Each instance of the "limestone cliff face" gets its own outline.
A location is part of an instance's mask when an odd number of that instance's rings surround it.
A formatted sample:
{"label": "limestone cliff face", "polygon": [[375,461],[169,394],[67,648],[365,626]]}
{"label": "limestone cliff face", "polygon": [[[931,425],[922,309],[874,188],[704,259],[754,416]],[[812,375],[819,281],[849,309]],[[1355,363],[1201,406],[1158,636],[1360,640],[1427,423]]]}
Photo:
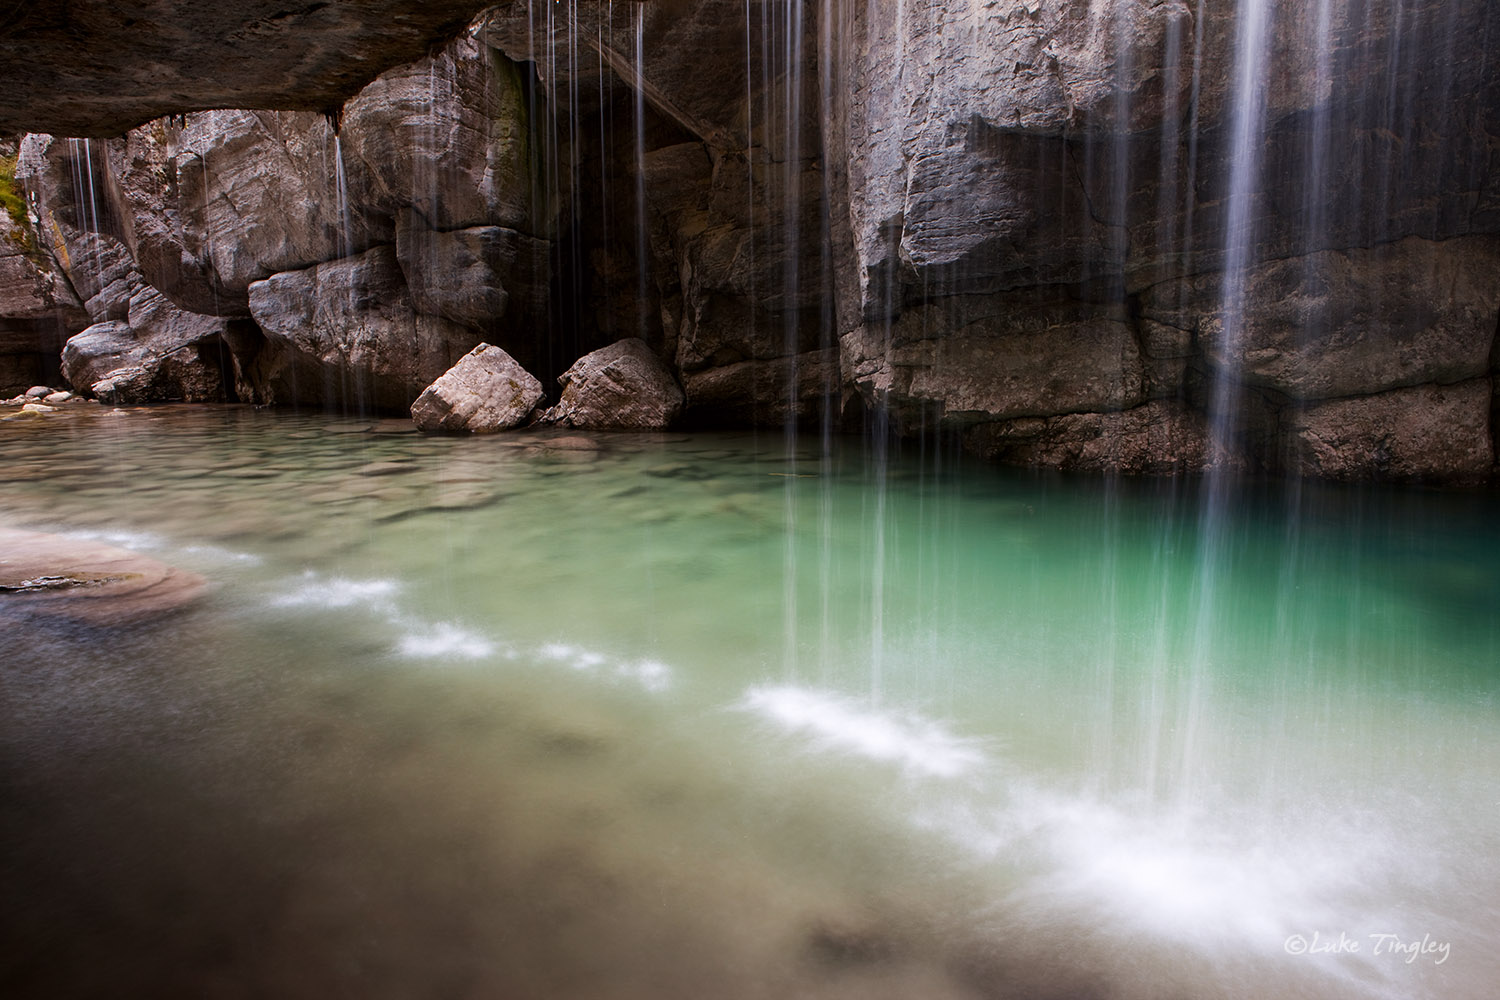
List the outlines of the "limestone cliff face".
{"label": "limestone cliff face", "polygon": [[[646,5],[503,3],[443,49],[388,71],[344,105],[340,133],[318,114],[211,111],[90,143],[30,136],[21,149],[20,176],[31,195],[38,260],[49,264],[54,300],[99,324],[124,324],[146,353],[132,363],[198,351],[224,375],[221,396],[396,408],[440,365],[484,341],[498,345],[550,387],[576,358],[624,338],[638,338],[665,363],[686,392],[684,420],[697,426],[793,422],[854,428],[874,413],[899,434],[952,434],[973,450],[1006,461],[1095,471],[1185,473],[1214,465],[1329,477],[1478,481],[1494,477],[1500,324],[1500,74],[1490,64],[1500,11],[1486,0],[1298,0],[1264,5],[1193,0],[660,0]],[[89,342],[120,345],[117,325]]]}
{"label": "limestone cliff face", "polygon": [[[845,377],[868,405],[886,404],[904,426],[949,426],[980,451],[1013,461],[1101,469],[1199,465],[1232,457],[1253,467],[1325,476],[1478,479],[1490,474],[1492,436],[1482,392],[1456,391],[1485,376],[1500,307],[1496,294],[1500,83],[1480,40],[1500,32],[1500,12],[1482,0],[1396,4],[1359,0],[1270,4],[1257,35],[1246,4],[916,2],[898,9],[844,4],[825,56],[836,63],[829,160],[848,199],[853,254],[839,324]],[[1439,398],[1455,448],[1398,445],[1412,407]],[[1308,429],[1336,411],[1342,427],[1367,421],[1361,433],[1318,436]],[[1211,411],[1225,417],[1212,443]],[[1163,442],[1141,450],[1145,429]]]}

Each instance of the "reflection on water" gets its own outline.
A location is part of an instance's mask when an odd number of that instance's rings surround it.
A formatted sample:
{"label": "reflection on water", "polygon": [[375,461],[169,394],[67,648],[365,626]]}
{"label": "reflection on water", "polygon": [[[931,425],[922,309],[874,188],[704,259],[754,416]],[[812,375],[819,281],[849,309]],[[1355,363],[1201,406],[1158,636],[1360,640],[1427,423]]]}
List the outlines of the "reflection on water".
{"label": "reflection on water", "polygon": [[198,572],[214,583],[199,607],[155,624],[111,631],[20,618],[0,603],[6,657],[0,683],[0,993],[7,996],[566,997],[1485,997],[1497,980],[1500,877],[1499,510],[1490,496],[1248,487],[1228,521],[1205,533],[1191,487],[1037,477],[916,458],[867,463],[854,443],[827,455],[743,436],[519,435],[474,439],[417,437],[406,425],[258,412],[162,408],[0,424],[3,523],[101,539]]}

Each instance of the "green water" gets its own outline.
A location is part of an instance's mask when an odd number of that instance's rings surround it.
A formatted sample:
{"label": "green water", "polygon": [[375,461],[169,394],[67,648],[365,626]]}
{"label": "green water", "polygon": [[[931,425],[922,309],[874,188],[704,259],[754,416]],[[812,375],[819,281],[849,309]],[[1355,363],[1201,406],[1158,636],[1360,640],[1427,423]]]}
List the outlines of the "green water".
{"label": "green water", "polygon": [[1031,476],[913,452],[875,460],[862,446],[725,435],[419,437],[402,422],[350,421],[239,409],[84,410],[0,423],[0,523],[101,539],[203,574],[212,589],[194,608],[150,625],[104,631],[21,617],[1,603],[0,740],[0,996],[409,997],[1489,997],[1500,971],[1500,506],[1492,495],[1244,487],[1232,508],[1206,519],[1193,486]]}

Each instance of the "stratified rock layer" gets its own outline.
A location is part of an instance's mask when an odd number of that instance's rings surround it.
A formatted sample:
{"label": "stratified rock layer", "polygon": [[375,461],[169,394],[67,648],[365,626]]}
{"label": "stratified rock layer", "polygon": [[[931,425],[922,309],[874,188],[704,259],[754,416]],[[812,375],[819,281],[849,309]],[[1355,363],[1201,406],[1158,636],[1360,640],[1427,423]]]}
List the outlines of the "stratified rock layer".
{"label": "stratified rock layer", "polygon": [[170,0],[74,0],[66,4],[24,4],[7,13],[0,43],[0,63],[26,70],[8,76],[6,101],[0,108],[0,133],[29,131],[81,136],[114,136],[151,118],[205,108],[274,108],[318,111],[335,109],[377,74],[395,64],[418,58],[436,41],[453,34],[486,5],[485,0],[435,0],[418,4],[390,0],[292,5],[266,0],[229,0],[209,6]]}

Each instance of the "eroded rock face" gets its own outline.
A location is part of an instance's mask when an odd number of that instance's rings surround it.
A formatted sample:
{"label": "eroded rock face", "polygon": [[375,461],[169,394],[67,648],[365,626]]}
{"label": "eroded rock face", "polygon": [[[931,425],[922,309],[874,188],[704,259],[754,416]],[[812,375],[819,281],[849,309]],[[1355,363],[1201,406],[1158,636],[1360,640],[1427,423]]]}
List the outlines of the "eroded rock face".
{"label": "eroded rock face", "polygon": [[909,310],[887,329],[870,326],[844,340],[844,354],[857,388],[873,397],[878,393],[897,413],[914,422],[926,412],[951,429],[993,419],[1127,409],[1146,401],[1147,390],[1144,356],[1126,315],[1086,303],[1045,300],[1027,303],[977,296],[936,301],[926,308]]}
{"label": "eroded rock face", "polygon": [[[89,317],[76,301],[64,275],[42,251],[27,219],[15,220],[9,212],[0,207],[0,398],[10,397],[32,385],[58,376],[58,355],[69,334],[89,325]],[[0,157],[7,154],[0,146]]]}
{"label": "eroded rock face", "polygon": [[[374,245],[393,241],[392,219],[371,209],[371,180],[338,144],[328,119],[320,114],[230,110],[189,115],[181,130],[157,124],[133,131],[130,138],[135,145],[159,126],[165,129],[171,153],[164,167],[172,184],[161,199],[162,209],[152,208],[153,198],[139,198],[145,210],[134,215],[148,219],[164,214],[176,224],[172,233],[163,235],[158,273],[175,287],[205,286],[211,293],[206,303],[200,292],[193,307],[206,312],[248,316],[248,285],[277,273],[353,255]],[[171,249],[180,245],[181,270],[202,273],[208,281],[173,278]],[[139,239],[147,224],[137,223],[138,255],[149,261],[147,250],[157,244]],[[139,185],[126,183],[127,194],[141,190]]]}
{"label": "eroded rock face", "polygon": [[[847,257],[833,247],[844,374],[867,406],[891,406],[898,426],[966,426],[970,446],[1007,461],[1134,470],[1242,462],[1263,469],[1345,477],[1362,463],[1374,476],[1470,478],[1478,425],[1443,401],[1464,457],[1418,462],[1408,441],[1391,460],[1377,447],[1390,407],[1358,402],[1362,395],[1486,376],[1498,320],[1493,234],[1500,230],[1494,163],[1500,162],[1500,88],[1480,42],[1500,29],[1500,9],[1476,0],[1272,5],[1260,52],[1248,51],[1237,9],[1126,0],[1111,4],[918,1],[896,11],[845,5],[821,55],[836,83],[824,121],[828,184],[851,207]],[[1094,321],[1004,351],[995,331],[1026,317],[1047,294],[1114,322],[1107,342]],[[1213,397],[1233,400],[1235,433],[1218,444],[1235,452],[1200,461],[1201,444],[1182,449]],[[1297,420],[1336,415],[1348,468],[1306,442]],[[1236,68],[1245,57],[1258,59],[1264,95],[1235,93]],[[977,307],[992,317],[978,337],[948,318]],[[1164,421],[1165,437],[1141,450],[1148,414]],[[1235,150],[1236,122],[1249,120],[1251,146]],[[1239,286],[1243,309],[1226,307],[1226,290]],[[1223,269],[1246,262],[1244,277],[1226,281]],[[1373,423],[1355,434],[1360,413]]]}
{"label": "eroded rock face", "polygon": [[492,345],[480,344],[425,390],[411,407],[412,418],[420,430],[427,431],[486,433],[512,428],[525,421],[544,396],[541,384],[504,351]]}
{"label": "eroded rock face", "polygon": [[544,422],[582,429],[609,430],[654,430],[669,427],[681,413],[685,397],[672,375],[643,340],[631,337],[582,357],[558,379],[562,389],[560,402],[542,417]]}
{"label": "eroded rock face", "polygon": [[531,199],[536,186],[529,144],[526,101],[518,69],[472,37],[459,38],[432,57],[392,69],[373,81],[345,106],[341,134],[346,154],[359,160],[371,180],[370,197],[388,214],[409,207],[423,217],[428,227],[439,231],[493,225],[546,236],[546,227],[535,231]]}
{"label": "eroded rock face", "polygon": [[841,382],[837,348],[830,348],[766,360],[745,361],[686,374],[684,388],[687,401],[686,420],[696,426],[723,427],[815,425],[837,407]]}
{"label": "eroded rock face", "polygon": [[[42,241],[95,322],[129,322],[146,288],[193,313],[252,318],[272,328],[224,326],[243,397],[395,408],[482,339],[547,378],[598,346],[638,336],[685,390],[684,422],[709,425],[812,423],[886,408],[899,432],[946,432],[1005,462],[1152,473],[1227,467],[1328,476],[1469,479],[1492,433],[1452,399],[1454,386],[1495,382],[1500,302],[1500,87],[1483,40],[1500,36],[1500,8],[1480,0],[1339,1],[1270,5],[1252,96],[1233,92],[1247,39],[1239,6],[1153,0],[802,5],[803,24],[790,24],[781,5],[708,0],[636,5],[583,1],[565,6],[504,4],[438,52],[387,73],[347,105],[340,142],[319,115],[214,111],[87,146],[32,137],[22,166],[43,207]],[[1462,443],[1423,464],[1416,441],[1389,430],[1393,413],[1426,400],[1447,415]]]}
{"label": "eroded rock face", "polygon": [[80,136],[115,136],[151,118],[205,108],[273,108],[314,111],[334,109],[382,70],[422,56],[434,42],[454,34],[487,4],[481,0],[441,0],[420,4],[380,0],[359,5],[315,4],[293,7],[264,0],[233,0],[210,7],[173,0],[82,1],[60,6],[30,4],[9,14],[0,50],[5,65],[28,67],[8,82],[8,97],[0,113],[0,133],[28,131]]}
{"label": "eroded rock face", "polygon": [[69,339],[62,353],[62,372],[72,386],[108,402],[134,404],[177,400],[191,402],[225,402],[235,398],[236,363],[231,346],[230,321],[182,311],[148,285],[137,294],[124,321],[114,320],[96,324]]}
{"label": "eroded rock face", "polygon": [[1288,435],[1294,469],[1301,474],[1336,480],[1414,480],[1474,483],[1488,478],[1495,458],[1491,435],[1491,382],[1486,377],[1448,386],[1415,386],[1369,396],[1315,403],[1288,415]]}
{"label": "eroded rock face", "polygon": [[393,246],[380,246],[357,256],[277,275],[250,285],[248,305],[267,342],[255,362],[252,379],[270,401],[404,411],[421,392],[479,342],[478,332],[441,317],[425,315],[415,311]]}
{"label": "eroded rock face", "polygon": [[501,226],[483,226],[447,232],[430,230],[415,212],[403,213],[396,232],[396,252],[411,291],[413,304],[419,311],[487,331],[511,328],[518,343],[530,338],[545,322],[548,307],[551,243]]}
{"label": "eroded rock face", "polygon": [[1373,248],[1323,252],[1256,265],[1246,277],[1243,306],[1237,318],[1227,317],[1222,275],[1216,273],[1154,286],[1142,295],[1142,312],[1158,332],[1177,328],[1201,345],[1209,366],[1229,377],[1305,400],[1369,394],[1403,386],[1454,382],[1486,375],[1500,307],[1500,238],[1485,236],[1433,242],[1414,237]]}
{"label": "eroded rock face", "polygon": [[984,423],[965,433],[964,442],[970,450],[989,458],[1011,464],[1096,473],[1120,473],[1163,476],[1206,472],[1210,467],[1228,468],[1231,457],[1211,449],[1203,415],[1174,401],[1158,400],[1124,412],[1070,414]]}

